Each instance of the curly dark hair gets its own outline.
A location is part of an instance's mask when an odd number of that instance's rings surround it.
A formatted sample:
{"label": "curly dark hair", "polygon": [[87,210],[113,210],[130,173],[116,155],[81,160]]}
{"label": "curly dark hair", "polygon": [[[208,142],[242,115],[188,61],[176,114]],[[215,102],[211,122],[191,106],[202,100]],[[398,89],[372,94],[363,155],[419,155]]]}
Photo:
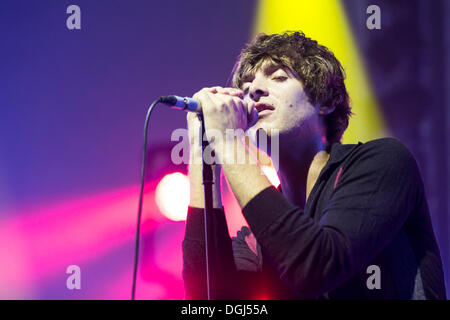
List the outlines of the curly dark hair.
{"label": "curly dark hair", "polygon": [[241,88],[244,76],[260,67],[264,61],[269,60],[290,68],[302,83],[306,94],[313,105],[320,106],[335,107],[334,111],[325,116],[327,146],[328,150],[334,142],[340,142],[343,134],[348,125],[349,118],[352,114],[349,103],[349,99],[344,82],[345,72],[340,63],[329,49],[304,35],[301,31],[288,31],[281,34],[274,34],[270,35],[262,34],[257,35],[254,41],[249,44],[243,49],[233,70],[233,87]]}

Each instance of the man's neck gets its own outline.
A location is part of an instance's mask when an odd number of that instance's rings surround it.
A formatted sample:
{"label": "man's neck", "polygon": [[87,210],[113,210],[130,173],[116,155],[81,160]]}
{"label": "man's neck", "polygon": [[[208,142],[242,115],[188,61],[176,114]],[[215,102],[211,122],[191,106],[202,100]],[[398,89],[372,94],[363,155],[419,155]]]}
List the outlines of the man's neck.
{"label": "man's neck", "polygon": [[323,145],[319,143],[320,139],[311,139],[309,143],[305,143],[305,139],[300,143],[283,144],[280,142],[279,166],[278,171],[283,193],[292,203],[304,209],[307,199],[314,185],[321,170],[325,165],[329,158],[329,154],[324,151]]}

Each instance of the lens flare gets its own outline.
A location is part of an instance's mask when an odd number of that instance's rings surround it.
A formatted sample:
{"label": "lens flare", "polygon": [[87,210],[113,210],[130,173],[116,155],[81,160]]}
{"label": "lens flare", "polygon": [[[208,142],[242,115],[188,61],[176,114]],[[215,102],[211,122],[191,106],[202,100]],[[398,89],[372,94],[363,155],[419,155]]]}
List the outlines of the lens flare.
{"label": "lens flare", "polygon": [[277,187],[280,185],[280,181],[275,168],[273,166],[264,165],[260,167],[262,168],[261,169],[268,179],[273,186]]}
{"label": "lens flare", "polygon": [[169,219],[175,221],[182,221],[186,220],[188,204],[189,204],[189,181],[187,176],[179,172],[175,172],[164,176],[158,184],[155,194],[156,203],[161,212]]}

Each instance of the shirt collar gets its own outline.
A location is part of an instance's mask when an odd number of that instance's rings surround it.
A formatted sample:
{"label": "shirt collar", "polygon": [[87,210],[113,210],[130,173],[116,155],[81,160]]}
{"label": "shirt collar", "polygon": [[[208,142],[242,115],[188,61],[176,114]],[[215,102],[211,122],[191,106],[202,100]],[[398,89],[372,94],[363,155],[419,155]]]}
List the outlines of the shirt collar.
{"label": "shirt collar", "polygon": [[[320,176],[331,167],[336,164],[340,164],[356,147],[362,144],[361,142],[358,142],[358,144],[342,144],[338,142],[334,142],[331,148],[330,155],[330,156],[326,164],[322,169],[320,175],[318,176]],[[282,191],[281,184],[277,187],[277,190]]]}
{"label": "shirt collar", "polygon": [[330,155],[330,157],[326,165],[326,166],[330,166],[337,163],[341,163],[356,147],[362,144],[361,142],[358,142],[358,144],[342,144],[338,142],[334,142],[331,148]]}

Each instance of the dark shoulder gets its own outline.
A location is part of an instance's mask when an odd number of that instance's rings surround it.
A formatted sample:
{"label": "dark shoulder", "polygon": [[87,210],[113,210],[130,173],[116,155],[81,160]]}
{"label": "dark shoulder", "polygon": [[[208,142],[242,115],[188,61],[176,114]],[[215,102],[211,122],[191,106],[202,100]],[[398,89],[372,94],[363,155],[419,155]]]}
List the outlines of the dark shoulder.
{"label": "dark shoulder", "polygon": [[420,170],[416,161],[412,153],[400,140],[393,138],[382,138],[359,144],[352,153],[348,160],[347,164],[352,168],[351,172],[357,176],[369,176],[375,179],[385,179],[382,181],[390,181],[393,183],[401,181],[405,184],[412,184],[416,186],[422,185],[422,180]]}
{"label": "dark shoulder", "polygon": [[365,185],[372,185],[385,190],[392,188],[399,188],[411,190],[415,192],[422,192],[424,187],[420,171],[416,161],[412,153],[400,140],[393,138],[381,138],[364,143],[360,143],[354,147],[342,165],[343,171],[341,175],[342,183],[356,183],[357,188],[361,188]]}
{"label": "dark shoulder", "polygon": [[379,138],[381,139],[372,140],[362,144],[360,144],[355,152],[355,156],[362,157],[369,160],[374,163],[378,162],[384,165],[388,163],[392,165],[400,165],[409,164],[411,165],[416,163],[413,155],[409,149],[399,140],[394,138]]}
{"label": "dark shoulder", "polygon": [[394,152],[403,152],[407,151],[409,152],[408,148],[404,145],[404,143],[397,139],[395,138],[387,137],[385,138],[381,138],[369,141],[361,144],[360,147],[364,150],[372,150],[370,149],[378,150],[382,150]]}

